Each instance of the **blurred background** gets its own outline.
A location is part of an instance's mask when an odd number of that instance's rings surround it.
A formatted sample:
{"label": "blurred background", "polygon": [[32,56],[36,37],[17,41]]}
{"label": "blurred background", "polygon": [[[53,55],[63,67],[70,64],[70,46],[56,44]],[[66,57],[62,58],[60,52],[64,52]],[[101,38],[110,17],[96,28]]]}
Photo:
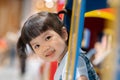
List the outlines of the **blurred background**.
{"label": "blurred background", "polygon": [[[35,55],[30,55],[25,59],[23,61],[19,59],[19,58],[16,51],[16,44],[18,37],[19,37],[22,26],[28,17],[37,12],[43,11],[56,12],[57,12],[63,9],[66,2],[66,0],[0,0],[0,80],[53,80],[53,78],[55,71],[57,67],[57,62],[47,63],[45,63]],[[118,57],[119,46],[117,45],[119,42],[119,31],[117,34],[117,30],[119,30],[119,16],[118,14],[120,13],[118,9],[119,9],[119,5],[117,1],[118,0],[114,0],[114,2],[111,1],[113,0],[108,0],[107,4],[110,4],[111,8],[100,9],[92,11],[86,12],[85,15],[84,29],[83,34],[83,38],[81,47],[84,51],[88,52],[86,54],[94,66],[94,67],[101,79],[102,80],[115,80],[114,78],[116,74],[115,74],[117,69],[119,69],[118,66],[120,61],[116,62],[120,57]],[[21,63],[23,64],[21,67]]]}

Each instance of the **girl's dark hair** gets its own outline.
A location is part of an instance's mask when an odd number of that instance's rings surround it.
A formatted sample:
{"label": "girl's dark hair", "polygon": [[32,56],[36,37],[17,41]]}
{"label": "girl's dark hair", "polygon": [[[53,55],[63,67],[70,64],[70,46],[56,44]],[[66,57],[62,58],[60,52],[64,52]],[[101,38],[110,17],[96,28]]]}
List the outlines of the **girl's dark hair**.
{"label": "girl's dark hair", "polygon": [[24,56],[25,58],[26,54],[26,44],[28,44],[31,48],[30,44],[30,41],[41,34],[42,33],[46,31],[51,29],[52,30],[53,30],[59,34],[61,37],[62,35],[62,27],[64,26],[63,23],[58,16],[58,14],[54,13],[44,12],[40,12],[38,13],[37,13],[28,18],[28,19],[24,24],[21,32],[21,36],[20,36],[18,41],[17,44],[17,51],[19,56],[23,57]]}

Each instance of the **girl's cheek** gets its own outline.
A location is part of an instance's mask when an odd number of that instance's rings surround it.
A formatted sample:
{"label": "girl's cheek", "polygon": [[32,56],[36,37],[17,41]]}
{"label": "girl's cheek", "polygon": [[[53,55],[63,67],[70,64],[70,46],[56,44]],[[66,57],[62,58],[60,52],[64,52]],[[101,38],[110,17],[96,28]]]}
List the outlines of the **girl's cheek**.
{"label": "girl's cheek", "polygon": [[37,53],[37,57],[38,55],[41,59],[43,56],[41,53]]}
{"label": "girl's cheek", "polygon": [[35,50],[35,54],[40,55],[41,53],[39,50]]}

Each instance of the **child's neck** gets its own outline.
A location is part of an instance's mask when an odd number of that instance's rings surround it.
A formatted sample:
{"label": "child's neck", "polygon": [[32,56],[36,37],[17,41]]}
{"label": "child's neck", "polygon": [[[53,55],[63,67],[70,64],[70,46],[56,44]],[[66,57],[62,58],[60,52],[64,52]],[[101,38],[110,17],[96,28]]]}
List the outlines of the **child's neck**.
{"label": "child's neck", "polygon": [[60,63],[66,53],[67,53],[68,47],[66,46],[63,52],[60,56],[59,60],[58,61],[58,65]]}

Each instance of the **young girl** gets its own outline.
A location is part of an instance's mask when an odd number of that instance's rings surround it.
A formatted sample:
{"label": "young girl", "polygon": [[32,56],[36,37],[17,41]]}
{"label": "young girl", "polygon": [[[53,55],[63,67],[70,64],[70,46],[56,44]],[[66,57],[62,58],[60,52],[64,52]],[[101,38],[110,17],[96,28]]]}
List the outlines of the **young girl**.
{"label": "young girl", "polygon": [[[54,13],[45,12],[41,12],[33,15],[25,22],[21,32],[21,36],[19,38],[17,45],[17,49],[19,56],[23,57],[26,56],[26,44],[28,44],[31,48],[35,54],[36,54],[42,59],[48,62],[56,61],[60,64],[59,65],[54,77],[54,80],[64,80],[65,78],[65,71],[67,55],[68,47],[68,43],[67,45],[68,39],[68,34],[66,29],[63,23],[58,16],[58,14]],[[95,72],[91,64],[84,54],[82,52],[79,57],[79,62],[77,67],[76,80],[98,80],[98,77]]]}

